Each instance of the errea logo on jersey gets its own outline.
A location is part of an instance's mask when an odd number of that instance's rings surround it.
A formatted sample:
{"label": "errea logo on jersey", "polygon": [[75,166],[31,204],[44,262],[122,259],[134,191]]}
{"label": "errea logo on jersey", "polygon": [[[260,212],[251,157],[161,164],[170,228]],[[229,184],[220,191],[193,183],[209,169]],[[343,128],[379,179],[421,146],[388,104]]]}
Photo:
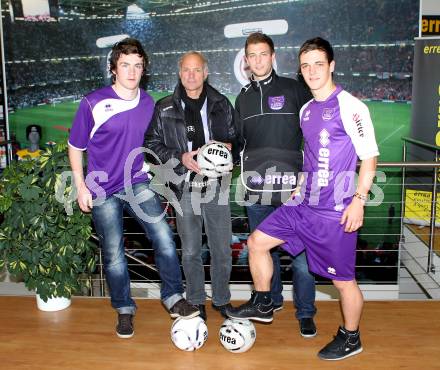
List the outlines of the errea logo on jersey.
{"label": "errea logo on jersey", "polygon": [[307,110],[304,115],[303,120],[304,121],[309,121],[310,117],[310,110]]}
{"label": "errea logo on jersey", "polygon": [[332,275],[336,275],[336,269],[333,267],[328,267],[327,270],[328,273]]}
{"label": "errea logo on jersey", "polygon": [[113,111],[113,108],[111,104],[105,104],[105,112],[108,112]]}
{"label": "errea logo on jersey", "polygon": [[320,137],[319,141],[323,147],[325,147],[329,144],[330,140],[329,139],[330,135],[328,131],[326,129],[322,129],[320,133]]}
{"label": "errea logo on jersey", "polygon": [[319,135],[320,137],[319,141],[322,146],[323,147],[319,148],[318,167],[319,169],[317,173],[318,175],[318,186],[324,187],[328,186],[329,179],[329,175],[330,175],[329,171],[330,149],[326,148],[330,141],[330,134],[326,129],[322,129]]}

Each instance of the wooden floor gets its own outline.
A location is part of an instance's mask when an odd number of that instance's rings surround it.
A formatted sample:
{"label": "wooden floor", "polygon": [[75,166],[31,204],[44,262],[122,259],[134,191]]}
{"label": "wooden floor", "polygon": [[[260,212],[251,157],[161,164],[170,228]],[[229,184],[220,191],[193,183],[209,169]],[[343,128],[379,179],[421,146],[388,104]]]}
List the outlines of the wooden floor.
{"label": "wooden floor", "polygon": [[[428,246],[429,244],[430,228],[426,226],[420,226],[416,225],[406,224],[407,227],[424,243]],[[440,256],[440,229],[439,227],[435,227],[434,240],[433,249],[434,253],[435,253]]]}
{"label": "wooden floor", "polygon": [[440,301],[374,301],[366,302],[361,329],[364,352],[345,361],[329,362],[318,360],[316,352],[332,338],[340,321],[337,301],[317,301],[318,311],[316,321],[318,328],[318,336],[312,339],[304,339],[299,336],[297,322],[293,317],[292,302],[287,302],[285,309],[277,313],[274,322],[269,325],[257,324],[257,339],[253,348],[245,354],[233,354],[226,351],[218,341],[218,331],[223,319],[208,306],[208,320],[209,338],[203,347],[195,352],[183,352],[174,347],[170,339],[169,331],[172,321],[157,300],[137,300],[138,308],[135,324],[135,336],[130,339],[118,339],[114,332],[116,315],[109,305],[108,299],[94,298],[74,298],[72,306],[65,310],[54,313],[48,313],[37,310],[34,297],[4,297],[0,298],[0,370],[59,370],[63,369],[86,370],[184,369],[267,370],[364,369],[440,369]]}

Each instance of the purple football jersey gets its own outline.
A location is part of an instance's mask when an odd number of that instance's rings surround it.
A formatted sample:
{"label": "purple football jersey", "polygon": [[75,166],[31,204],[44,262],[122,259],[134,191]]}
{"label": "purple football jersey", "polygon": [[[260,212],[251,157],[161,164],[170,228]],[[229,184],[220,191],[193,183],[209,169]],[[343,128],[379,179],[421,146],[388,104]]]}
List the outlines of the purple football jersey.
{"label": "purple football jersey", "polygon": [[304,137],[304,162],[303,171],[305,178],[303,185],[304,197],[300,196],[275,210],[257,228],[266,234],[283,241],[282,248],[294,256],[306,249],[309,270],[330,279],[339,280],[353,280],[355,276],[355,264],[357,232],[346,233],[345,226],[340,224],[342,212],[351,201],[355,188],[355,175],[357,158],[366,159],[374,157],[379,154],[368,109],[365,104],[342,89],[338,86],[326,101],[311,100],[303,106],[300,113],[302,130]]}
{"label": "purple football jersey", "polygon": [[355,175],[357,158],[364,159],[371,158],[379,155],[373,127],[367,106],[337,85],[335,91],[324,101],[311,100],[303,106],[300,113],[301,125],[304,137],[304,159],[303,172],[306,177],[305,184],[304,204],[324,210],[332,210],[340,212],[351,202],[351,198],[355,191]]}
{"label": "purple football jersey", "polygon": [[[88,164],[87,169],[88,176],[87,181],[87,186],[94,196],[109,196],[129,185],[148,180],[147,172],[142,172],[144,157],[143,153],[138,154],[130,161],[129,154],[134,150],[143,146],[144,135],[150,123],[154,107],[153,99],[144,91],[139,88],[136,98],[132,100],[121,99],[110,85],[90,93],[82,99],[73,122],[69,138],[69,145],[78,150],[87,151]],[[124,168],[126,161],[129,170],[124,178]]]}

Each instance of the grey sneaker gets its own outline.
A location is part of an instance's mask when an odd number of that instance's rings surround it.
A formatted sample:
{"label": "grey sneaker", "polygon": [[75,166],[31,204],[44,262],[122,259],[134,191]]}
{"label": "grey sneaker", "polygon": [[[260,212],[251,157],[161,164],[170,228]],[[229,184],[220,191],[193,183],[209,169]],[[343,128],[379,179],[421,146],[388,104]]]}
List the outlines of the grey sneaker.
{"label": "grey sneaker", "polygon": [[116,333],[119,338],[123,338],[126,339],[130,338],[134,335],[133,320],[133,315],[131,314],[118,314],[118,323],[116,327]]}
{"label": "grey sneaker", "polygon": [[283,309],[283,303],[277,304],[274,303],[273,306],[273,312],[275,312],[279,311]]}
{"label": "grey sneaker", "polygon": [[177,302],[171,307],[169,311],[172,318],[182,318],[187,319],[195,317],[199,315],[200,315],[200,313],[199,309],[195,306],[189,303],[186,299],[183,298]]}

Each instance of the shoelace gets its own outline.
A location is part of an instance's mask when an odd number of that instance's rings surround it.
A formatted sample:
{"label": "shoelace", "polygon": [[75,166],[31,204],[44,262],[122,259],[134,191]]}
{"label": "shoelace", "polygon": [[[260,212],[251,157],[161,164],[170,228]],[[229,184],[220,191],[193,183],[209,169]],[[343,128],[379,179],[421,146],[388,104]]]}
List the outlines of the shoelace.
{"label": "shoelace", "polygon": [[128,314],[127,316],[121,316],[119,322],[121,327],[126,327],[131,326],[131,318]]}

